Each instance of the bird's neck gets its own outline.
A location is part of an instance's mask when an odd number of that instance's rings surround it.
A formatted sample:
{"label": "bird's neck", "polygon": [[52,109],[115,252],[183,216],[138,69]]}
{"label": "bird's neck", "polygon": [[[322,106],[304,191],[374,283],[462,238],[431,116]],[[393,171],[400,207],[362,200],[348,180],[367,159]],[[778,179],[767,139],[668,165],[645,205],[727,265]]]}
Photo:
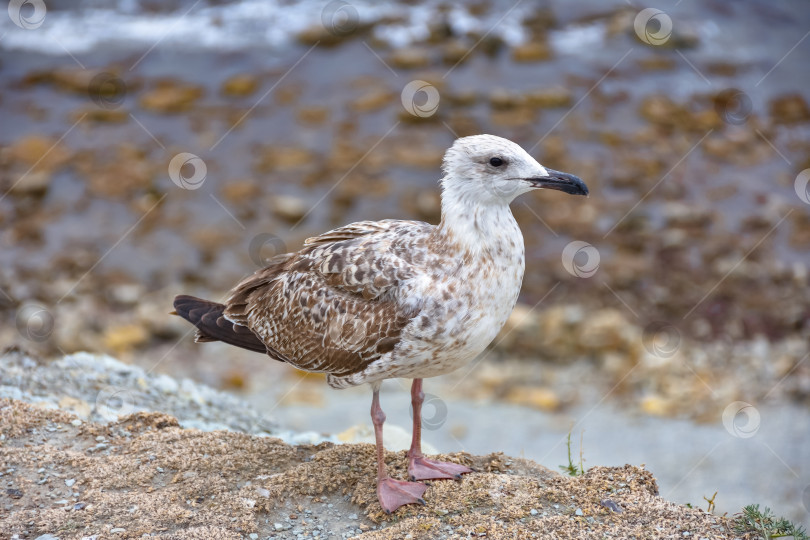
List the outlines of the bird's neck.
{"label": "bird's neck", "polygon": [[445,191],[442,198],[442,212],[441,221],[437,228],[436,233],[439,241],[449,243],[473,254],[484,253],[492,256],[519,257],[522,262],[524,246],[522,235],[508,204],[502,200],[482,201]]}

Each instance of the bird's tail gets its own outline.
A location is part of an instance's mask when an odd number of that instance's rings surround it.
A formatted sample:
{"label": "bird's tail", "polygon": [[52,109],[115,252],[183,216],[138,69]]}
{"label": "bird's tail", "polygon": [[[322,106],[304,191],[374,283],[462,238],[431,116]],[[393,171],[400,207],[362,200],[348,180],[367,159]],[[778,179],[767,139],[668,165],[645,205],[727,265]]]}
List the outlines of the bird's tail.
{"label": "bird's tail", "polygon": [[198,330],[194,341],[201,342],[220,341],[255,352],[266,353],[267,349],[260,339],[248,328],[231,322],[224,317],[225,305],[186,295],[177,295],[174,300],[175,314],[192,323]]}

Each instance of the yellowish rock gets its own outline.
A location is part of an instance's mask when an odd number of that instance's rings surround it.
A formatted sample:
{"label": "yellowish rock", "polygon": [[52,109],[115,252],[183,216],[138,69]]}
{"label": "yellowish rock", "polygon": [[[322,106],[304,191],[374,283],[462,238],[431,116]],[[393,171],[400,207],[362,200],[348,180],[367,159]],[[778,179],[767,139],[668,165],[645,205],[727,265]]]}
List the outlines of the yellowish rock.
{"label": "yellowish rock", "polygon": [[515,404],[546,411],[553,411],[558,409],[561,403],[559,396],[553,390],[546,388],[537,388],[518,386],[509,390],[505,397],[505,401]]}
{"label": "yellowish rock", "polygon": [[257,77],[251,74],[239,74],[229,78],[224,82],[221,90],[222,94],[228,97],[243,97],[251,95],[258,89],[259,83]]}
{"label": "yellowish rock", "polygon": [[671,404],[668,400],[656,395],[648,396],[643,399],[641,403],[641,408],[644,413],[656,416],[668,416],[671,411]]}
{"label": "yellowish rock", "polygon": [[190,109],[193,105],[203,94],[203,88],[196,86],[180,84],[172,81],[168,81],[160,84],[155,88],[143,94],[139,101],[141,107],[148,110],[161,113],[173,113],[182,112]]}
{"label": "yellowish rock", "polygon": [[550,59],[553,53],[547,43],[540,41],[533,41],[516,46],[512,50],[512,57],[515,62],[523,62],[527,63],[534,62],[538,62]]}
{"label": "yellowish rock", "polygon": [[103,339],[104,346],[108,349],[118,353],[125,352],[142,345],[148,341],[149,335],[147,331],[142,326],[134,324],[123,324],[125,325],[114,326],[109,328],[104,332]]}

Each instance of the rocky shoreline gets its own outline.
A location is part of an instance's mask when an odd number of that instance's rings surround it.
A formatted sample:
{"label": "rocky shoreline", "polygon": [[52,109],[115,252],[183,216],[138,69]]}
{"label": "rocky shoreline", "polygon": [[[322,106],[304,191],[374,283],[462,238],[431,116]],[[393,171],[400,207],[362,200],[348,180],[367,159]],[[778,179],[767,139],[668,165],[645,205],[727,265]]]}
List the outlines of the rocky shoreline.
{"label": "rocky shoreline", "polygon": [[[426,507],[407,506],[389,517],[379,508],[374,489],[374,450],[371,444],[301,443],[301,438],[254,426],[259,415],[234,398],[201,385],[148,374],[110,358],[77,354],[43,367],[21,353],[9,353],[0,362],[4,376],[0,396],[0,459],[3,463],[0,528],[16,538],[172,538],[246,539],[329,538],[532,538],[551,534],[561,538],[593,538],[642,536],[712,538],[733,538],[728,519],[662,500],[654,476],[642,467],[594,467],[581,476],[566,477],[527,460],[496,454],[477,456],[461,453],[446,455],[441,458],[467,464],[476,470],[459,482],[433,482],[426,494]],[[389,452],[386,458],[395,475],[402,476],[406,463],[404,452]],[[174,413],[136,411],[132,403],[149,401]],[[120,392],[109,397],[95,384],[113,384]],[[299,444],[286,444],[279,435]],[[96,396],[93,404],[82,398]]]}

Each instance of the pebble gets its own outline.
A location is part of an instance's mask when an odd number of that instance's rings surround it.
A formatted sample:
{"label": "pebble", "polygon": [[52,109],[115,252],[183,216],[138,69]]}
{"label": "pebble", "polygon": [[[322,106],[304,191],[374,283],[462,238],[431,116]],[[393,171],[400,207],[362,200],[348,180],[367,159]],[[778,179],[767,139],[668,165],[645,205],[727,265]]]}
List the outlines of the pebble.
{"label": "pebble", "polygon": [[250,539],[253,540],[257,540],[259,536],[257,533],[250,533],[249,536]]}
{"label": "pebble", "polygon": [[124,528],[118,527],[110,530],[110,533],[113,534],[121,533],[125,532],[126,529]]}
{"label": "pebble", "polygon": [[534,516],[538,515],[538,511],[535,509],[531,509],[530,512],[531,515]]}
{"label": "pebble", "polygon": [[579,516],[583,516],[584,515],[582,510],[579,508],[577,508],[575,512],[575,515]]}

